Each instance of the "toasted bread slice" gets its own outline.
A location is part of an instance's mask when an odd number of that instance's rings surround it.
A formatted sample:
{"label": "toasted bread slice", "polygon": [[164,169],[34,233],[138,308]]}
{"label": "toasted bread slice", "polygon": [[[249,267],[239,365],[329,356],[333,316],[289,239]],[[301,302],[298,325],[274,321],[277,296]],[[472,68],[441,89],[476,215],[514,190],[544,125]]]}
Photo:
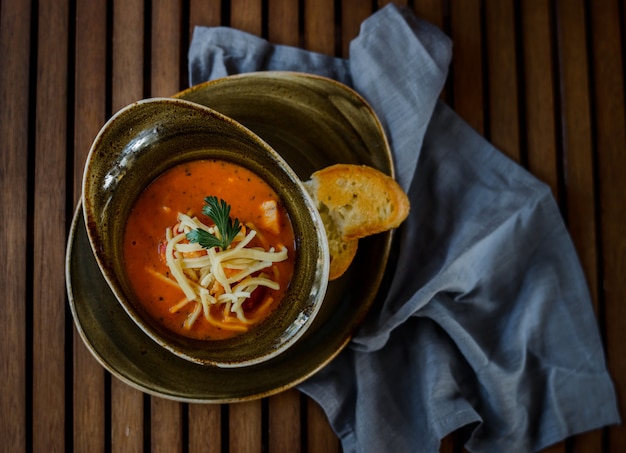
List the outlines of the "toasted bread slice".
{"label": "toasted bread slice", "polygon": [[340,233],[339,229],[334,223],[333,219],[330,217],[328,209],[323,205],[318,205],[318,209],[324,225],[329,244],[330,258],[329,280],[333,280],[343,275],[353,260],[358,248],[358,239],[344,240]]}
{"label": "toasted bread slice", "polygon": [[312,174],[310,180],[306,183],[309,189],[317,203],[325,206],[344,240],[357,239],[398,227],[408,216],[410,204],[407,196],[397,182],[391,177],[371,167],[361,165],[343,164],[336,164],[320,170]]}
{"label": "toasted bread slice", "polygon": [[351,164],[337,164],[320,170],[312,174],[309,180],[304,183],[315,202],[324,222],[331,251],[331,280],[344,273],[356,254],[358,239],[398,227],[408,216],[410,205],[407,195],[393,178],[371,167]]}

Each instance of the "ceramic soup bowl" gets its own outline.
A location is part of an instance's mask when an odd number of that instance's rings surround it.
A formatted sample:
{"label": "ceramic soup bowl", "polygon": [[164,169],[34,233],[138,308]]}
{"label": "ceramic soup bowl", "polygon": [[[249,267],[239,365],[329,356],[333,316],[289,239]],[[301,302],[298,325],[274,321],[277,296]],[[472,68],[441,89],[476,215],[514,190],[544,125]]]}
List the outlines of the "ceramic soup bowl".
{"label": "ceramic soup bowl", "polygon": [[[329,252],[323,225],[315,207],[297,175],[276,151],[242,124],[208,107],[180,99],[154,98],[132,104],[119,111],[102,128],[91,147],[84,172],[82,202],[88,238],[99,267],[113,293],[130,318],[151,338],[162,347],[187,360],[209,366],[230,367],[252,366],[276,357],[296,343],[312,324],[324,300],[328,282]],[[185,163],[206,160],[226,161],[241,166],[257,175],[275,191],[292,225],[294,236],[295,259],[292,276],[281,301],[268,317],[245,332],[229,338],[217,339],[198,339],[175,333],[148,312],[138,301],[137,289],[132,287],[126,267],[123,244],[126,224],[137,199],[155,179],[172,168]]]}

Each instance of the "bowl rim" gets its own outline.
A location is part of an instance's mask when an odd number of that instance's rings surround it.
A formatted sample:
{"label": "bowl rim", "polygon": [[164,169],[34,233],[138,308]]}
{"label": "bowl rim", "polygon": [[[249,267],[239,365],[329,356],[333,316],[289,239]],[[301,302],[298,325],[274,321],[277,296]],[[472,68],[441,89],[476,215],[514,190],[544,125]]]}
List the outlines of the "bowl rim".
{"label": "bowl rim", "polygon": [[[190,101],[173,97],[150,97],[133,102],[121,108],[110,117],[101,128],[91,144],[83,172],[80,201],[82,214],[86,227],[88,241],[96,262],[107,284],[115,297],[126,313],[143,332],[160,346],[177,356],[197,364],[225,368],[240,368],[257,365],[275,358],[296,343],[306,332],[312,324],[323,303],[328,284],[330,251],[322,220],[313,200],[300,179],[285,159],[264,140],[255,133],[237,121],[207,106]],[[108,129],[118,118],[143,105],[144,104],[180,105],[209,114],[249,137],[261,148],[270,155],[280,168],[299,189],[299,197],[304,199],[306,210],[312,218],[312,222],[316,227],[317,235],[318,264],[314,281],[318,282],[315,300],[311,310],[307,312],[307,319],[282,342],[267,354],[239,361],[227,361],[203,359],[186,353],[183,349],[174,347],[142,317],[132,305],[118,283],[113,270],[109,269],[105,260],[106,254],[90,226],[98,223],[93,219],[96,215],[88,203],[89,175],[91,174],[93,158]]]}

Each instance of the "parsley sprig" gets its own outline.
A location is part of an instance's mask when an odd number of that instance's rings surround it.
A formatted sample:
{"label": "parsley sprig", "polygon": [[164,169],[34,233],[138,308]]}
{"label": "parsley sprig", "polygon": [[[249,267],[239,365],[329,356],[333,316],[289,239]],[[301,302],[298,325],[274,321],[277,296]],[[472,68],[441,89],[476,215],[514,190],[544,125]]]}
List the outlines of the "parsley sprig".
{"label": "parsley sprig", "polygon": [[193,243],[199,243],[203,248],[208,249],[216,247],[226,250],[240,231],[241,227],[238,219],[231,219],[230,214],[231,206],[226,203],[223,199],[218,200],[216,196],[209,196],[204,199],[206,203],[202,210],[203,214],[211,218],[219,231],[219,237],[204,230],[200,229],[195,229],[186,234],[187,240]]}

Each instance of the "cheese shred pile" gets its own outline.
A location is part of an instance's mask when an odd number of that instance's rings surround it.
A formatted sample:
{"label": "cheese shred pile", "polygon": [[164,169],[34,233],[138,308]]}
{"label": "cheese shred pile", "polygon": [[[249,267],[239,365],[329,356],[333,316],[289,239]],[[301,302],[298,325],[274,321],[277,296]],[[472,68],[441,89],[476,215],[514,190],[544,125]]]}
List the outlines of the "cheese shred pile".
{"label": "cheese shred pile", "polygon": [[[245,331],[269,309],[273,300],[269,294],[261,301],[251,317],[244,314],[244,304],[258,287],[266,287],[273,290],[279,290],[279,284],[271,278],[276,271],[272,268],[273,264],[287,259],[287,248],[282,245],[278,251],[272,247],[266,251],[259,247],[247,247],[256,235],[255,229],[243,227],[229,248],[223,250],[216,248],[204,249],[199,243],[190,243],[185,235],[194,229],[203,229],[219,237],[219,228],[202,223],[198,218],[179,213],[178,222],[175,226],[166,230],[166,242],[165,255],[166,263],[176,283],[184,293],[185,297],[169,309],[171,313],[177,312],[189,304],[195,304],[183,325],[189,330],[201,315],[211,324],[224,329],[236,331]],[[215,308],[219,308],[219,316],[215,316]]]}

